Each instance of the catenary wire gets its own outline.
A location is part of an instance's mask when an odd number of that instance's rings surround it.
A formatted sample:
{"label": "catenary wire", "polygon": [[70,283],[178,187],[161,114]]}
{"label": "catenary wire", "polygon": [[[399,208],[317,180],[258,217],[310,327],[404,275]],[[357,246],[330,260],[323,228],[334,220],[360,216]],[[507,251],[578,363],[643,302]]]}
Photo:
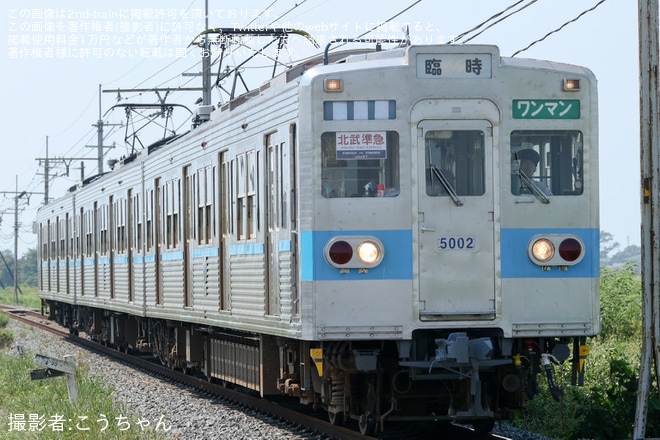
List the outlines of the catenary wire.
{"label": "catenary wire", "polygon": [[[519,0],[519,1],[509,6],[503,10],[493,15],[484,21],[475,26],[467,31],[464,32],[452,39],[453,43],[457,43],[464,37],[470,33],[475,31],[479,29],[491,21],[499,17],[506,12],[511,9],[524,2],[528,0]],[[538,0],[533,0],[532,3],[536,1]]]}
{"label": "catenary wire", "polygon": [[560,31],[565,27],[571,23],[575,22],[583,16],[588,13],[594,10],[599,6],[607,0],[601,0],[591,8],[584,11],[577,16],[573,19],[563,24],[558,28],[548,33],[541,38],[529,44],[528,46],[513,53],[512,57],[514,57],[518,54],[527,50],[536,44],[544,40],[551,35]]}
{"label": "catenary wire", "polygon": [[503,21],[512,16],[520,12],[538,1],[539,0],[532,0],[531,2],[525,5],[496,21],[487,26],[482,30],[464,41],[466,43],[472,40],[480,35],[487,30]]}

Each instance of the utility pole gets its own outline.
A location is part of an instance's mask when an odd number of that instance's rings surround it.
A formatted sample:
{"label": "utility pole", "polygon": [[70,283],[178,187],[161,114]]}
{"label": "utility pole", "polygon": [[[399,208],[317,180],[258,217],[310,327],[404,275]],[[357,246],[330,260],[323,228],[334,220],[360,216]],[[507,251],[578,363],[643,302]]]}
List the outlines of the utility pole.
{"label": "utility pole", "polygon": [[44,174],[43,172],[44,180],[44,199],[43,204],[46,205],[49,203],[49,186],[51,177],[54,178],[60,175],[50,175],[51,167],[52,163],[64,163],[66,171],[64,175],[69,176],[70,165],[74,161],[81,161],[81,180],[84,180],[84,164],[82,161],[91,160],[98,160],[94,158],[76,157],[59,157],[53,158],[49,157],[48,146],[48,135],[46,138],[46,157],[42,158],[36,158],[35,160],[39,161],[39,165],[44,164]]}
{"label": "utility pole", "polygon": [[[202,46],[202,73],[183,73],[182,76],[202,76],[202,89],[196,89],[192,88],[188,90],[202,90],[202,105],[211,105],[213,85],[211,76],[211,59],[212,55],[211,50],[211,44],[208,35],[205,34]],[[205,30],[209,30],[209,20],[208,22],[209,13],[208,0],[205,0]]]}
{"label": "utility pole", "polygon": [[114,148],[114,146],[104,146],[104,126],[120,125],[122,124],[104,124],[102,117],[102,113],[101,84],[99,84],[99,114],[97,123],[91,125],[97,127],[97,145],[87,145],[87,147],[96,148],[97,150],[97,159],[98,175],[103,174],[104,170],[103,162],[104,154],[104,149]]}
{"label": "utility pole", "polygon": [[0,191],[0,194],[5,194],[14,195],[15,199],[14,210],[14,266],[13,270],[14,290],[14,303],[18,305],[18,255],[18,242],[19,224],[18,220],[19,206],[19,200],[27,195],[29,203],[29,197],[33,194],[41,194],[39,193],[29,193],[25,191],[19,192],[18,189],[18,176],[16,176],[16,191]]}
{"label": "utility pole", "polygon": [[[211,53],[209,37],[205,35],[202,58],[203,100],[203,105],[211,105],[211,94],[212,90],[211,79]],[[209,29],[208,19],[209,15],[208,0],[205,0],[205,30]]]}
{"label": "utility pole", "polygon": [[658,0],[638,0],[640,92],[640,143],[641,165],[641,206],[642,222],[641,233],[642,255],[642,305],[643,329],[642,350],[633,437],[636,440],[644,438],[652,379],[653,364],[655,364],[656,379],[660,377],[660,195],[660,129],[658,92],[659,88],[659,15]]}

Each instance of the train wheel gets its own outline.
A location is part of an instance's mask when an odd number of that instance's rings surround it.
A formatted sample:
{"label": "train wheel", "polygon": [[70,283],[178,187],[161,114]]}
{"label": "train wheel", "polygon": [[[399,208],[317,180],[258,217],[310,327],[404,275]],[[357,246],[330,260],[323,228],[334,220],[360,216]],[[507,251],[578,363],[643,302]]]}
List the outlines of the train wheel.
{"label": "train wheel", "polygon": [[358,422],[359,428],[362,435],[372,435],[375,433],[376,423],[376,418],[375,414],[377,406],[378,395],[377,394],[376,376],[370,374],[366,380],[365,399],[363,408],[364,412],[359,417]]}
{"label": "train wheel", "polygon": [[344,413],[342,412],[328,412],[329,420],[329,422],[333,425],[337,426],[339,425],[343,425],[344,421]]}
{"label": "train wheel", "polygon": [[473,421],[472,424],[476,434],[482,435],[489,434],[495,426],[495,418],[485,419],[477,420]]}
{"label": "train wheel", "polygon": [[373,435],[375,433],[376,423],[376,419],[374,415],[370,412],[366,412],[359,417],[358,423],[360,432],[362,435],[369,436]]}

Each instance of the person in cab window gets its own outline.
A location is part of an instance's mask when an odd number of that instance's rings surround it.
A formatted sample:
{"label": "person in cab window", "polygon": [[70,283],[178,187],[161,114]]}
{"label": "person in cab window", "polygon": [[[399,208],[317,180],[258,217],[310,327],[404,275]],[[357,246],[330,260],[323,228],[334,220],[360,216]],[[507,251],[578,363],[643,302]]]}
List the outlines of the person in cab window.
{"label": "person in cab window", "polygon": [[[523,149],[514,154],[520,162],[520,172],[530,179],[528,179],[529,184],[532,184],[547,197],[553,194],[544,182],[532,179],[532,176],[535,174],[540,157],[538,153],[532,149]],[[532,192],[531,188],[524,188],[524,186],[528,186],[528,184],[522,183],[523,189],[527,189],[527,192]]]}

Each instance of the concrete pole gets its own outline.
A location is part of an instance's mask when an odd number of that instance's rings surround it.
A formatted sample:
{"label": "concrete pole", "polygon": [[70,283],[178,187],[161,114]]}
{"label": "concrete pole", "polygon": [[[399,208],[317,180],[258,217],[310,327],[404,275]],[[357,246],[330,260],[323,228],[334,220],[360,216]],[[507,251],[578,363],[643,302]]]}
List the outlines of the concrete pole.
{"label": "concrete pole", "polygon": [[659,138],[658,71],[659,48],[658,41],[658,0],[638,0],[639,14],[640,120],[641,187],[641,211],[642,223],[641,232],[642,254],[642,302],[643,330],[642,351],[633,438],[644,439],[651,385],[653,364],[655,359],[656,373],[660,372],[660,276],[660,173]]}

